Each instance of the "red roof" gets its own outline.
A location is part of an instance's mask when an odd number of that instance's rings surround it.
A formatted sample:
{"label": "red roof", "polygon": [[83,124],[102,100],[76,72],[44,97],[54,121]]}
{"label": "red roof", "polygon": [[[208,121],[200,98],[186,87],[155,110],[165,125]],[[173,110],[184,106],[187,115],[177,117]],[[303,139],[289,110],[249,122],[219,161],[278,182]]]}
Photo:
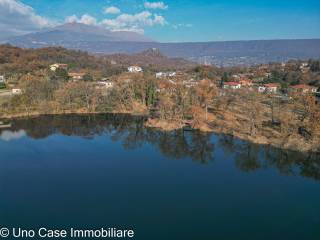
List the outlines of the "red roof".
{"label": "red roof", "polygon": [[303,84],[299,84],[299,85],[290,86],[290,88],[299,89],[308,89],[313,88],[311,86]]}
{"label": "red roof", "polygon": [[81,77],[85,75],[85,73],[77,73],[71,72],[67,74],[71,77],[76,77],[80,76]]}
{"label": "red roof", "polygon": [[232,86],[236,86],[240,85],[240,83],[234,82],[225,82],[224,85]]}
{"label": "red roof", "polygon": [[267,84],[264,84],[264,86],[268,88],[273,88],[281,86],[280,85],[276,83],[271,83]]}
{"label": "red roof", "polygon": [[248,83],[252,83],[252,80],[248,79],[242,79],[241,81],[240,79],[240,84],[241,82]]}

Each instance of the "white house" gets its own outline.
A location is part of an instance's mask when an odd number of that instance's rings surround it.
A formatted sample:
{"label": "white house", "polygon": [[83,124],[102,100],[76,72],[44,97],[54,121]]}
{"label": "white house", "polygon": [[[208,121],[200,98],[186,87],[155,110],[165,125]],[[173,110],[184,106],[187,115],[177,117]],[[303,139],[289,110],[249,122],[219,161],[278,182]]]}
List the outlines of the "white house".
{"label": "white house", "polygon": [[160,79],[158,78],[176,77],[174,76],[176,76],[176,72],[159,72],[157,73],[156,74],[156,78]]}
{"label": "white house", "polygon": [[266,91],[266,87],[264,86],[259,86],[258,89],[259,94],[260,93],[264,93]]}
{"label": "white house", "polygon": [[268,84],[260,85],[258,88],[258,92],[263,93],[277,93],[280,88],[280,84],[274,83],[270,83]]}
{"label": "white house", "polygon": [[264,87],[266,87],[266,91],[270,93],[277,93],[278,89],[279,91],[280,85],[276,83],[268,83],[270,84],[265,84]]}
{"label": "white house", "polygon": [[103,88],[108,89],[113,88],[114,85],[113,82],[107,81],[99,81],[98,83],[97,81],[98,88]]}
{"label": "white house", "polygon": [[241,89],[241,84],[237,82],[225,82],[223,86],[224,89]]}
{"label": "white house", "polygon": [[164,73],[163,72],[160,72],[156,73],[156,78],[163,78],[164,76],[163,77]]}
{"label": "white house", "polygon": [[138,73],[143,72],[143,69],[141,67],[137,66],[130,66],[129,68],[128,66],[128,71],[131,73]]}
{"label": "white house", "polygon": [[300,69],[303,73],[304,73],[308,72],[310,69],[309,64],[307,62],[303,62],[302,64],[301,62]]}
{"label": "white house", "polygon": [[12,94],[14,95],[18,95],[22,94],[22,90],[20,89],[12,89]]}
{"label": "white house", "polygon": [[51,65],[50,64],[50,69],[51,71],[55,71],[60,68],[63,69],[67,69],[68,65],[66,64],[62,64],[56,63]]}
{"label": "white house", "polygon": [[70,72],[69,71],[68,76],[74,80],[72,81],[76,81],[84,79],[82,78],[87,74],[83,73]]}

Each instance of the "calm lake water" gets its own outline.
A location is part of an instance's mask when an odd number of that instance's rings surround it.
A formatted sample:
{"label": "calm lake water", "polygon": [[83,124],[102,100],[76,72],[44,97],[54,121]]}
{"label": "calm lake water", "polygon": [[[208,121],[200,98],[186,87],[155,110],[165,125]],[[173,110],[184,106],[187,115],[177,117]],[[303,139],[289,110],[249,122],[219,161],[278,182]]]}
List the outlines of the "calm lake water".
{"label": "calm lake water", "polygon": [[44,117],[13,121],[10,129],[0,130],[0,226],[29,228],[48,227],[65,229],[69,227],[88,228],[114,227],[134,229],[136,238],[149,240],[158,239],[164,240],[177,239],[207,240],[222,239],[320,239],[320,155],[306,155],[260,146],[237,140],[229,136],[178,131],[174,132],[163,132],[144,128],[142,118],[119,115],[98,115],[96,116],[76,116]]}

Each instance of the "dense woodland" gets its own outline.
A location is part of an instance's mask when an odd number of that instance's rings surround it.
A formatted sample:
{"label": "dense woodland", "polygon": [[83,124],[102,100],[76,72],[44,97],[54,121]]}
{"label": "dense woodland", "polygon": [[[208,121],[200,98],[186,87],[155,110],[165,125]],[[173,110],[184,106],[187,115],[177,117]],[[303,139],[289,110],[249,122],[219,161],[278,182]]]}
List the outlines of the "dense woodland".
{"label": "dense woodland", "polygon": [[[84,113],[94,113],[109,112],[141,114],[150,116],[147,125],[168,130],[182,128],[187,124],[193,128],[209,131],[222,132],[265,144],[271,144],[288,148],[298,148],[304,150],[320,151],[320,105],[313,94],[295,94],[285,99],[269,94],[260,94],[245,89],[238,92],[221,90],[223,82],[232,81],[233,74],[243,74],[250,73],[249,78],[258,83],[276,82],[281,84],[281,90],[285,95],[288,86],[301,83],[319,86],[319,61],[313,60],[309,61],[310,70],[306,72],[301,71],[301,62],[297,61],[290,62],[284,66],[280,64],[272,64],[247,68],[230,68],[224,69],[211,66],[191,66],[187,68],[176,78],[174,83],[155,78],[155,66],[145,67],[143,74],[126,74],[126,65],[111,63],[110,57],[92,56],[84,52],[72,51],[61,48],[51,48],[31,50],[17,48],[5,45],[0,47],[0,75],[5,75],[7,80],[6,84],[22,89],[22,94],[6,99],[1,99],[0,116],[4,117],[39,114]],[[108,91],[96,87],[95,82],[103,78],[108,78],[114,83],[114,87]],[[68,71],[82,72],[86,73],[82,81],[71,81],[68,75]],[[54,63],[63,63],[68,64],[68,70],[60,69],[54,72],[49,70],[49,66]],[[198,84],[193,87],[186,87],[182,82],[189,78],[194,79]],[[174,65],[171,70],[176,70]],[[271,74],[265,75],[266,71]]]}

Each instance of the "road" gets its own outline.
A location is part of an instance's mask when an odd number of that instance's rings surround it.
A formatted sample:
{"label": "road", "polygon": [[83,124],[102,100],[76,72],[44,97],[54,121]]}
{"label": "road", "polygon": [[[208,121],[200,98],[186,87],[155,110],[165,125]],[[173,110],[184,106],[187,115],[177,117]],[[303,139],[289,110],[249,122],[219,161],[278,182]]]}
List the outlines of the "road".
{"label": "road", "polygon": [[12,91],[8,90],[0,90],[0,97],[11,97],[12,95]]}

